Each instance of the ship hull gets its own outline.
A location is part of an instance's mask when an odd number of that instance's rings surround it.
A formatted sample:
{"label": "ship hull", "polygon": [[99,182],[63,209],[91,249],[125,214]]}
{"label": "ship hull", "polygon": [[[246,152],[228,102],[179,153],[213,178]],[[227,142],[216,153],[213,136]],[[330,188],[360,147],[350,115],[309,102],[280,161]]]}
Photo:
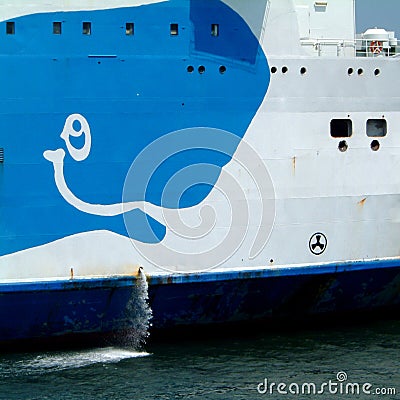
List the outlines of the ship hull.
{"label": "ship hull", "polygon": [[298,321],[317,316],[396,308],[400,306],[400,180],[400,99],[395,81],[399,71],[399,54],[356,56],[353,0],[330,3],[328,8],[310,0],[300,2],[253,0],[250,5],[234,0],[109,0],[31,1],[17,0],[0,8],[0,168],[0,342],[80,337],[84,335],[110,336],[146,329],[151,306],[153,331],[254,321]]}
{"label": "ship hull", "polygon": [[[149,276],[149,301],[153,314],[151,321],[153,332],[181,328],[216,327],[222,324],[246,322],[267,323],[272,327],[277,323],[299,322],[313,317],[396,309],[400,308],[400,264],[396,259],[387,261],[333,264],[317,267],[271,268],[245,271]],[[0,298],[0,343],[4,345],[10,342],[45,339],[46,343],[59,340],[78,341],[83,337],[106,337],[113,340],[123,340],[123,335],[138,328],[138,303],[137,279],[132,277],[109,278],[32,283],[23,283],[3,285]]]}

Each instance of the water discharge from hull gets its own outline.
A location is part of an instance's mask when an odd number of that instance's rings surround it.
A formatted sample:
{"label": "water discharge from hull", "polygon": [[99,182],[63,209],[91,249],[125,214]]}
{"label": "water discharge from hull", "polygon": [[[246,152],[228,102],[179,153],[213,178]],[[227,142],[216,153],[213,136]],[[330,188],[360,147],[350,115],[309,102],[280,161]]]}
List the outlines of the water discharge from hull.
{"label": "water discharge from hull", "polygon": [[128,320],[128,324],[130,328],[119,335],[118,340],[123,346],[127,346],[138,350],[143,348],[149,335],[149,329],[151,325],[152,311],[149,305],[148,286],[146,275],[140,266],[137,277],[136,284],[133,288],[131,297],[127,305],[126,314]]}

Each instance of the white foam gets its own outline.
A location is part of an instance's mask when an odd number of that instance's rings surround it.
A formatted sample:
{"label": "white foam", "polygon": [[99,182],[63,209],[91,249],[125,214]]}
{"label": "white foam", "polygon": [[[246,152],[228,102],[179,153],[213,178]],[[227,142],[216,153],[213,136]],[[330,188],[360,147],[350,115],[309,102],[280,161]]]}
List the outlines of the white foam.
{"label": "white foam", "polygon": [[146,352],[140,352],[132,350],[110,347],[106,348],[103,348],[73,352],[65,352],[61,353],[40,355],[32,359],[25,359],[18,362],[18,366],[19,372],[32,373],[43,373],[62,370],[79,368],[89,366],[95,364],[100,364],[117,363],[126,359],[149,356],[150,354]]}

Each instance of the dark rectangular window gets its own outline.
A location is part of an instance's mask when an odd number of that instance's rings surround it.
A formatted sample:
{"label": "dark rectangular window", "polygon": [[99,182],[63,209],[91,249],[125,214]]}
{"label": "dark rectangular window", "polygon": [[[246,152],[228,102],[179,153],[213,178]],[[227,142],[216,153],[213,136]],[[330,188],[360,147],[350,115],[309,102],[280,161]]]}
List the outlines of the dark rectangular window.
{"label": "dark rectangular window", "polygon": [[337,138],[344,137],[348,137],[352,136],[352,121],[349,119],[332,119],[330,124],[331,136]]}
{"label": "dark rectangular window", "polygon": [[7,22],[6,25],[6,34],[11,35],[15,34],[15,22]]}
{"label": "dark rectangular window", "polygon": [[174,23],[170,24],[170,32],[171,36],[175,36],[178,35],[178,25],[177,23]]}
{"label": "dark rectangular window", "polygon": [[126,35],[130,36],[134,35],[134,23],[130,22],[127,22],[126,25]]}
{"label": "dark rectangular window", "polygon": [[53,22],[53,34],[60,35],[62,32],[62,23],[60,22]]}
{"label": "dark rectangular window", "polygon": [[91,22],[83,22],[82,29],[82,33],[85,35],[91,35]]}
{"label": "dark rectangular window", "polygon": [[219,36],[219,24],[212,24],[211,27],[211,35],[215,37]]}
{"label": "dark rectangular window", "polygon": [[366,132],[368,137],[382,137],[386,136],[387,132],[387,123],[385,119],[368,119],[367,122],[366,128]]}

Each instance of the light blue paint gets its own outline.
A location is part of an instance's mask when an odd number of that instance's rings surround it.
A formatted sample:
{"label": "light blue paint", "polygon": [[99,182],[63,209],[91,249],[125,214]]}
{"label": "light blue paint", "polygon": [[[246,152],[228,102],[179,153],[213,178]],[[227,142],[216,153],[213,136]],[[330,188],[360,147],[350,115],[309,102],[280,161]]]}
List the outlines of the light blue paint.
{"label": "light blue paint", "polygon": [[[5,162],[0,168],[0,255],[36,246],[81,232],[105,229],[124,235],[128,234],[122,217],[101,217],[82,213],[66,203],[55,186],[52,165],[43,158],[43,151],[66,147],[60,136],[67,115],[81,113],[91,125],[92,149],[86,160],[77,163],[67,154],[64,171],[67,184],[77,197],[88,203],[109,204],[121,202],[125,177],[133,160],[149,143],[171,132],[196,127],[210,127],[210,135],[219,129],[231,132],[238,138],[224,149],[224,154],[208,150],[208,137],[204,136],[203,149],[193,149],[168,160],[151,179],[147,187],[140,186],[143,182],[141,171],[137,171],[139,197],[129,200],[146,200],[159,205],[186,207],[197,204],[207,196],[217,179],[221,169],[230,159],[262,101],[269,85],[269,70],[266,58],[257,40],[243,19],[225,4],[217,0],[175,0],[167,2],[131,8],[96,11],[37,14],[15,19],[15,35],[0,34],[0,109],[0,147],[4,148]],[[128,216],[135,229],[131,237],[146,242],[158,242],[165,234],[165,227],[136,209]],[[180,198],[181,191],[170,191],[162,198],[164,185],[175,172],[195,164],[208,164],[202,171],[181,177],[190,188]],[[62,21],[62,35],[52,35],[52,21]],[[92,22],[92,33],[89,37],[82,34],[82,21]],[[135,22],[134,36],[125,35],[125,22]],[[211,37],[211,22],[220,24],[220,37]],[[170,36],[170,22],[179,23],[179,36]],[[223,75],[218,70],[222,64],[228,69]],[[198,69],[202,64],[206,69],[204,74],[199,74]],[[186,72],[189,64],[195,68],[193,73]],[[0,26],[0,32],[5,32],[5,21]]]}
{"label": "light blue paint", "polygon": [[400,4],[399,0],[356,0],[356,17],[357,33],[364,33],[367,29],[376,27],[383,28],[389,31],[395,31],[398,38],[400,35],[400,25],[399,20]]}

